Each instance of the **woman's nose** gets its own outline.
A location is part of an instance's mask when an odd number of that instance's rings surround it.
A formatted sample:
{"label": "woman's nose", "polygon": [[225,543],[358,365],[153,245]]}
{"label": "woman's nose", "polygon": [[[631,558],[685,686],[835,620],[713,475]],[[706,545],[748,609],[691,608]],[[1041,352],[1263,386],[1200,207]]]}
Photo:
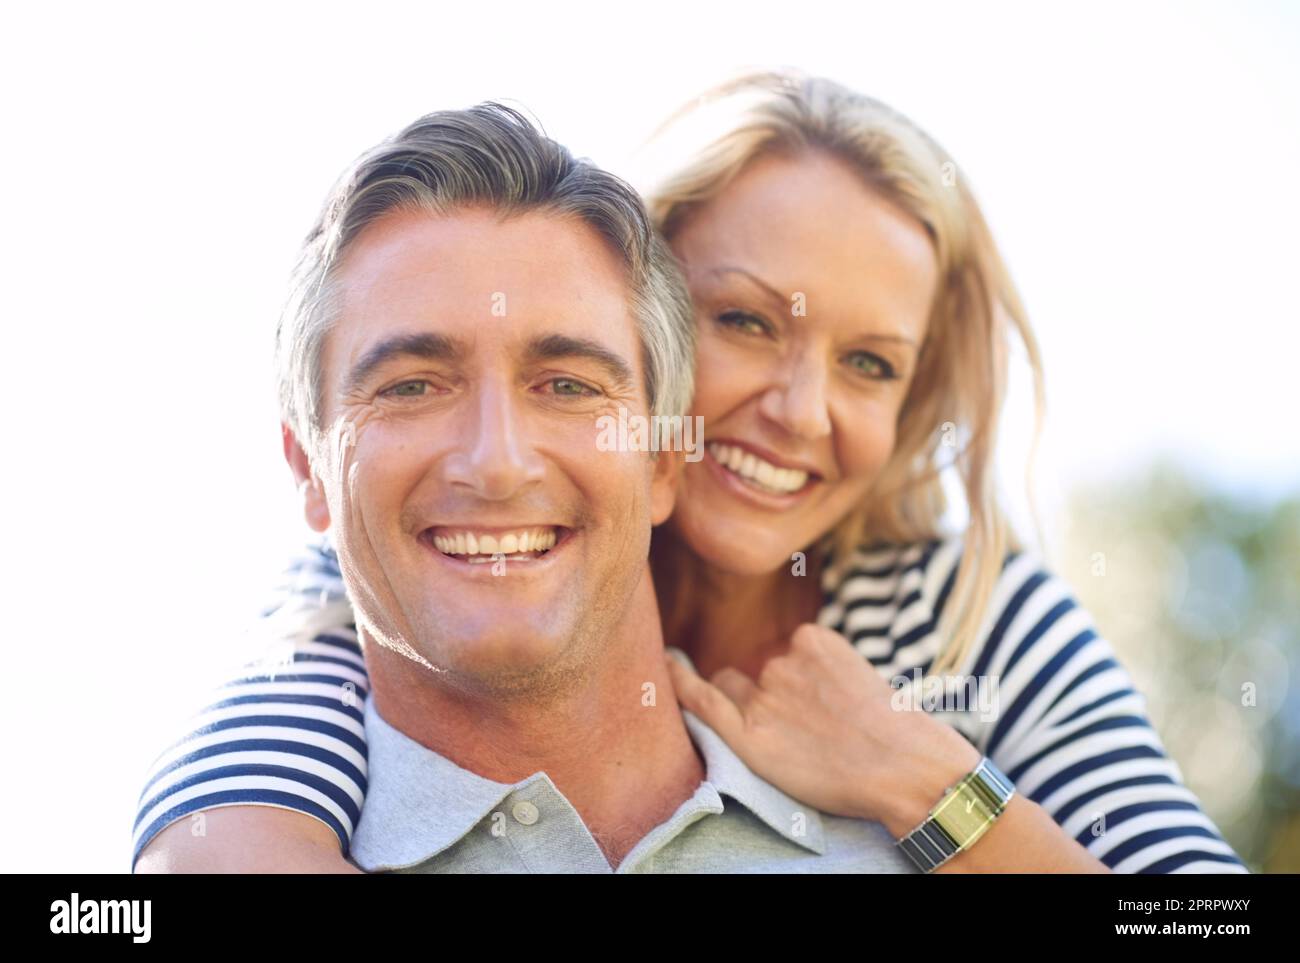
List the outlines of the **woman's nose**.
{"label": "woman's nose", "polygon": [[831,432],[828,392],[829,373],[825,362],[818,359],[813,351],[804,351],[794,356],[777,372],[774,382],[763,396],[760,409],[765,416],[796,437],[811,440],[826,436]]}

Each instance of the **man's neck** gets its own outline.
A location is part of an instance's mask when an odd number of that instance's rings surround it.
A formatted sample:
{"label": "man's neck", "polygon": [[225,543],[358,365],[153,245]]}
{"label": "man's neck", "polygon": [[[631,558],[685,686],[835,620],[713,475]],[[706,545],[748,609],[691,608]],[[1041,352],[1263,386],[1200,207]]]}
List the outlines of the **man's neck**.
{"label": "man's neck", "polygon": [[690,738],[663,662],[663,640],[648,565],[625,616],[609,638],[602,657],[591,661],[585,673],[561,694],[538,699],[480,697],[449,685],[421,665],[366,636],[364,648],[375,707],[387,724],[474,774],[499,782],[516,783],[542,770],[573,805],[614,868],[648,832],[666,820],[698,788],[706,769]]}

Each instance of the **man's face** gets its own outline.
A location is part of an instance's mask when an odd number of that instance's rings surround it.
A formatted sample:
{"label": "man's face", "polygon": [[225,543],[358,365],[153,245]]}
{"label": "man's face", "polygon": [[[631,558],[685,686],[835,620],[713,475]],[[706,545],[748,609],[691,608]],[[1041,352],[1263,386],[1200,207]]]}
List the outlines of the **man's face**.
{"label": "man's face", "polygon": [[537,211],[502,220],[496,211],[469,209],[447,216],[398,212],[374,222],[357,238],[338,270],[343,292],[339,320],[328,334],[323,363],[326,447],[315,463],[324,488],[308,496],[308,515],[318,529],[332,523],[343,572],[362,622],[378,641],[445,673],[452,684],[498,692],[531,691],[581,672],[612,640],[634,588],[646,569],[650,529],[672,511],[673,459],[640,451],[601,451],[596,442],[600,415],[648,414],[639,343],[623,266],[594,229],[574,219]]}

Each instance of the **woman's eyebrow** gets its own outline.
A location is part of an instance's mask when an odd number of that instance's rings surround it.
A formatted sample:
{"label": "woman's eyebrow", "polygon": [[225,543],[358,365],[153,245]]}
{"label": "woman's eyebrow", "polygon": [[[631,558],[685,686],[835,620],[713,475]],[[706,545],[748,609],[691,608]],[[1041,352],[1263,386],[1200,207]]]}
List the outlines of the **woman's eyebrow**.
{"label": "woman's eyebrow", "polygon": [[719,276],[731,274],[737,274],[747,279],[752,283],[760,288],[773,299],[784,304],[790,299],[783,295],[772,286],[749,271],[739,267],[730,265],[723,265],[709,270],[708,273]]}
{"label": "woman's eyebrow", "polygon": [[905,344],[915,348],[916,344],[915,340],[901,335],[882,333],[864,333],[858,337],[861,340],[886,341]]}
{"label": "woman's eyebrow", "polygon": [[[737,274],[744,277],[767,293],[774,300],[786,305],[789,300],[769,284],[750,272],[742,268],[729,265],[724,265],[711,269],[707,273],[715,275]],[[889,341],[909,345],[915,349],[917,344],[914,339],[902,335],[890,333],[873,333],[869,332],[858,336],[858,340]]]}

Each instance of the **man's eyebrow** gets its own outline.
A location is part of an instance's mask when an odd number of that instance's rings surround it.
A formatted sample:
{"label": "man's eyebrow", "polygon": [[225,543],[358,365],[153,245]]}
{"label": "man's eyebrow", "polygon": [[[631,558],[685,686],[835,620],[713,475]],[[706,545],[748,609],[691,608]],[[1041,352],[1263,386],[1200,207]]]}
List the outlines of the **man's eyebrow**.
{"label": "man's eyebrow", "polygon": [[[710,272],[716,275],[735,274],[741,275],[763,290],[774,300],[786,305],[790,299],[782,295],[774,288],[760,278],[745,269],[734,266],[725,265],[714,269]],[[900,335],[888,333],[866,333],[861,336],[860,340],[886,341],[906,344],[916,348],[916,343],[913,339]]]}
{"label": "man's eyebrow", "polygon": [[393,336],[382,341],[368,350],[349,372],[345,387],[345,392],[352,392],[362,387],[378,368],[396,357],[408,356],[430,360],[455,361],[463,359],[467,353],[467,347],[463,342],[439,333],[419,333]]}
{"label": "man's eyebrow", "polygon": [[529,342],[525,352],[525,357],[529,364],[547,360],[578,357],[590,359],[601,366],[620,389],[630,389],[636,379],[631,365],[618,354],[592,339],[559,334],[550,334],[535,338]]}

